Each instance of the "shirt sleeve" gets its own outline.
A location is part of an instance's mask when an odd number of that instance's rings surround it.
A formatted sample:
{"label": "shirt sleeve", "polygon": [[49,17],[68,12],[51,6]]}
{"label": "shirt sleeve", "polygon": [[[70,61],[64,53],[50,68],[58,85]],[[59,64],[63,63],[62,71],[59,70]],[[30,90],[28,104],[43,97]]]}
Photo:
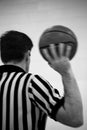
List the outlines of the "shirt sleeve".
{"label": "shirt sleeve", "polygon": [[32,100],[35,105],[36,105],[49,116],[53,119],[56,120],[56,117],[55,117],[58,110],[64,103],[64,97],[61,97],[58,90],[52,87],[50,83],[42,77],[38,75],[34,75],[31,80],[30,83],[28,90],[30,100]]}

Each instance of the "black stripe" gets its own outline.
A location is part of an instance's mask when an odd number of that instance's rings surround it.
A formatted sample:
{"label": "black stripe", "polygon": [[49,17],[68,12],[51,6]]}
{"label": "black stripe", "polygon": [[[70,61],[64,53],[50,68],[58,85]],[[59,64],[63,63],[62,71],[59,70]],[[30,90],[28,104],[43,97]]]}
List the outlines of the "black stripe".
{"label": "black stripe", "polygon": [[39,84],[36,84],[33,80],[31,81],[32,85],[36,90],[37,91],[42,95],[40,96],[44,96],[43,97],[50,106],[52,109],[53,105],[50,103],[49,99],[49,95],[48,95],[39,87],[42,87],[37,85]]}
{"label": "black stripe", "polygon": [[54,89],[54,91],[57,95],[58,94],[59,97],[61,97],[61,96],[58,90],[56,89]]}
{"label": "black stripe", "polygon": [[26,94],[26,86],[28,81],[31,74],[28,74],[25,79],[22,92],[22,101],[23,115],[23,126],[24,130],[28,130],[27,117],[27,107]]}
{"label": "black stripe", "polygon": [[10,93],[12,82],[17,73],[15,73],[9,83],[8,89],[7,92],[6,105],[7,109],[6,107],[6,130],[10,130],[10,125],[9,127],[10,123],[9,120],[10,122],[10,100],[11,96],[10,98]]}
{"label": "black stripe", "polygon": [[64,107],[65,98],[63,97],[62,99],[58,101],[58,102],[54,107],[50,116],[52,119],[56,120],[56,115],[60,107],[63,106]]}
{"label": "black stripe", "polygon": [[[34,102],[35,102],[35,104],[37,104],[37,105],[39,104],[40,106],[42,106],[43,109],[45,109],[45,111],[47,111],[48,114],[50,113],[49,110],[46,108],[46,105],[44,104],[44,102],[41,101],[37,96],[34,95],[34,99],[36,100]],[[37,103],[38,103],[38,104]]]}
{"label": "black stripe", "polygon": [[[52,90],[53,88],[50,83],[49,84],[47,80],[46,83],[39,75],[35,75],[36,78],[40,81],[41,81],[41,82],[44,86],[49,92],[49,93],[53,99],[54,101],[58,101],[58,98],[56,97],[54,97]],[[56,88],[56,92],[58,95],[59,97],[59,93],[57,89]],[[54,90],[55,92],[55,89]]]}
{"label": "black stripe", "polygon": [[3,108],[3,104],[2,99],[3,101],[3,96],[5,84],[7,80],[8,79],[10,74],[8,72],[7,76],[3,82],[1,86],[0,97],[0,130],[2,130],[2,120]]}
{"label": "black stripe", "polygon": [[42,130],[41,127],[41,121],[42,115],[42,111],[40,109],[39,114],[38,125],[38,130]]}
{"label": "black stripe", "polygon": [[0,73],[0,81],[2,79],[3,73]]}
{"label": "black stripe", "polygon": [[46,122],[47,116],[48,115],[44,114],[41,121],[42,121],[41,124],[42,127],[41,130],[45,130]]}
{"label": "black stripe", "polygon": [[35,109],[35,105],[32,103],[31,104],[31,112],[32,124],[32,130],[35,130],[36,116]]}
{"label": "black stripe", "polygon": [[40,113],[38,123],[38,130],[45,130],[46,122],[47,116],[44,112],[40,110]]}
{"label": "black stripe", "polygon": [[14,130],[18,130],[18,89],[20,81],[20,80],[24,74],[23,72],[18,78],[16,84],[15,84],[14,97]]}

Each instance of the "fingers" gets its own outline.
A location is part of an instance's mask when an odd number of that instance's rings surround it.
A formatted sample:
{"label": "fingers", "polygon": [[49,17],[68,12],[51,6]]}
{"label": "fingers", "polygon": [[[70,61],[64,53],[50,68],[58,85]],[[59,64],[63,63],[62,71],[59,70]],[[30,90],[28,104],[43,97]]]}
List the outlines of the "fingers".
{"label": "fingers", "polygon": [[71,53],[72,46],[68,45],[67,44],[65,55],[65,57],[69,58]]}
{"label": "fingers", "polygon": [[51,56],[49,54],[47,49],[42,49],[42,52],[47,61],[50,63],[52,60]]}
{"label": "fingers", "polygon": [[[65,57],[70,58],[70,57],[72,46],[68,45],[70,44],[61,43],[57,43],[59,44],[55,46],[55,44],[50,44],[49,47],[49,49],[51,53],[51,55],[49,54],[48,49],[48,48],[42,49],[42,52],[46,60],[50,63],[51,63],[53,59],[56,60],[57,58],[57,60],[62,57]],[[58,53],[56,49],[56,48],[58,48]]]}
{"label": "fingers", "polygon": [[60,57],[64,56],[65,57],[70,58],[70,57],[72,46],[68,44],[60,43],[59,46],[59,55]]}
{"label": "fingers", "polygon": [[49,48],[50,48],[51,53],[54,59],[57,59],[58,57],[56,50],[56,48],[55,44],[50,44]]}
{"label": "fingers", "polygon": [[59,43],[59,55],[60,57],[64,56],[64,50],[65,44],[63,43]]}

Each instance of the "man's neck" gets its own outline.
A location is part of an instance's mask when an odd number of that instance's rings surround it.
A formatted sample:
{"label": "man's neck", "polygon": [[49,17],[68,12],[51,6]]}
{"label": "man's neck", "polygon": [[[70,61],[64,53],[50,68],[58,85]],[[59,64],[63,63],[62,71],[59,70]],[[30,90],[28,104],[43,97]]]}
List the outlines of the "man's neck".
{"label": "man's neck", "polygon": [[26,71],[26,68],[24,63],[22,62],[16,62],[18,63],[14,62],[9,62],[4,65],[12,65],[17,66],[21,68],[25,71]]}

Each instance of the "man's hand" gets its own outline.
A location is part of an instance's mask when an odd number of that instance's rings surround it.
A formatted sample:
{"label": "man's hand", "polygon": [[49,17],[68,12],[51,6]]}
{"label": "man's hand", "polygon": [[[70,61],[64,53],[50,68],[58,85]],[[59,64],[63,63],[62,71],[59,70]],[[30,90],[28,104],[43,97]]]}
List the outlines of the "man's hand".
{"label": "man's hand", "polygon": [[[65,44],[63,43],[61,43],[56,46],[54,45],[56,44],[50,44],[49,48],[52,54],[52,57],[50,56],[47,49],[43,49],[43,53],[45,56],[48,62],[48,63],[51,67],[62,75],[66,74],[70,69],[71,68],[70,65],[69,58],[71,50],[71,46],[69,45],[67,45],[66,51],[64,55],[64,48]],[[59,52],[57,53],[55,50],[55,46],[56,47],[57,47]]]}

